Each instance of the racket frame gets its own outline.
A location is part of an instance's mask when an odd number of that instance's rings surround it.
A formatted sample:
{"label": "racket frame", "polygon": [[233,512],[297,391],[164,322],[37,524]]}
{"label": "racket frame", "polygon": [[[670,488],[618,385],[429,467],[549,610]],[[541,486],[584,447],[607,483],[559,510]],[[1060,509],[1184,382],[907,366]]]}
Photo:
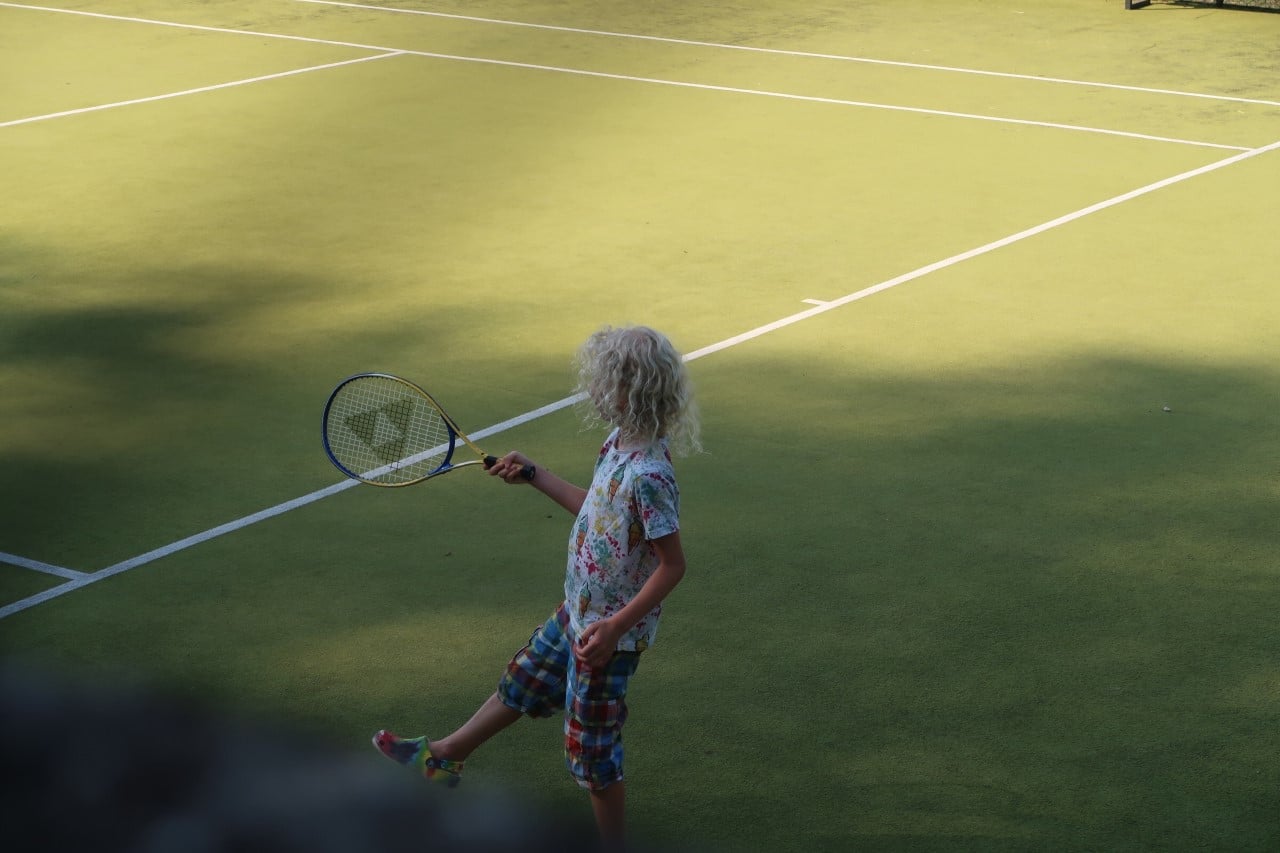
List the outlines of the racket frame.
{"label": "racket frame", "polygon": [[[382,372],[364,372],[351,375],[342,380],[329,395],[322,414],[322,442],[327,455],[336,468],[345,475],[362,483],[385,488],[396,488],[413,485],[461,467],[479,464],[489,468],[497,461],[495,456],[488,455],[467,436],[433,397],[417,384],[396,375]],[[328,431],[329,415],[334,402],[343,388],[355,381],[368,378],[391,380],[424,399],[440,417],[448,433],[448,446],[443,459],[437,467],[422,476],[398,482],[387,482],[367,477],[368,472],[355,472],[339,460],[331,448]],[[456,463],[452,462],[459,438],[481,458]],[[372,470],[379,471],[391,469],[417,454],[412,455]],[[527,480],[532,480],[533,466],[526,466],[521,475]]]}

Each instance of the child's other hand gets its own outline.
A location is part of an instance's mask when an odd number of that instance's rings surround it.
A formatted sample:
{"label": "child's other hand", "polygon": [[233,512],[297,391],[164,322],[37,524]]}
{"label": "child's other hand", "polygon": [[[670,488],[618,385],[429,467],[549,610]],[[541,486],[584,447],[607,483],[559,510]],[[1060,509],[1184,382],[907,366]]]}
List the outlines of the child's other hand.
{"label": "child's other hand", "polygon": [[528,458],[519,452],[512,451],[500,458],[487,470],[490,475],[500,477],[509,484],[519,484],[528,482],[521,474],[522,468],[533,463]]}
{"label": "child's other hand", "polygon": [[592,668],[600,668],[607,664],[613,655],[622,632],[614,626],[613,619],[603,619],[589,625],[583,630],[573,648],[574,655],[580,663]]}

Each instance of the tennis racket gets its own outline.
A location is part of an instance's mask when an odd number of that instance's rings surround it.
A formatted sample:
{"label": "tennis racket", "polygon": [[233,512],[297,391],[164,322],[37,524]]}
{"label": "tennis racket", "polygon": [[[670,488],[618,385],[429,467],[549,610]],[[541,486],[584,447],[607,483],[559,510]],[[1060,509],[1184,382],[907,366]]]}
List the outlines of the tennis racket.
{"label": "tennis racket", "polygon": [[[324,409],[322,431],[324,446],[331,461],[343,474],[360,482],[383,487],[396,487],[412,485],[461,467],[480,464],[489,469],[498,459],[487,455],[461,431],[449,416],[425,390],[403,378],[381,373],[363,373],[345,379],[331,393]],[[459,441],[473,451],[478,458],[465,461],[453,461]],[[532,480],[536,472],[534,466],[525,464],[520,473],[525,480]]]}

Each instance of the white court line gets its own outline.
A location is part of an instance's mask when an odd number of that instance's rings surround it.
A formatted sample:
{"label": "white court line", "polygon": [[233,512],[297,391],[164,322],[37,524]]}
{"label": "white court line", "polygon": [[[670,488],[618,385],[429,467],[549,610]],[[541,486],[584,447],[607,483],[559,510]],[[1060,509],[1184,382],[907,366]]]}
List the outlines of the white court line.
{"label": "white court line", "polygon": [[803,58],[810,58],[1012,79],[1028,81],[1109,89],[1280,107],[1280,101],[1258,99],[1062,78],[870,58],[863,57],[692,40],[628,33],[559,26],[420,10],[388,7],[330,0],[296,0],[304,3],[434,17],[479,23],[672,44]]}
{"label": "white court line", "polygon": [[[360,485],[357,480],[345,480],[328,487],[185,538],[89,574],[85,574],[71,581],[0,608],[0,620],[47,601],[210,540],[318,501]],[[486,428],[471,435],[474,440],[480,440],[542,417],[575,404],[586,397],[582,394],[571,396]]]}
{"label": "white court line", "polygon": [[1271,151],[1280,150],[1280,140],[1269,145],[1258,148],[1167,178],[1048,221],[1000,239],[920,268],[840,298],[822,304],[689,354],[689,360],[711,354],[835,309],[1009,245],[1134,199],[1187,180],[1243,161]]}
{"label": "white court line", "polygon": [[[888,280],[689,353],[685,357],[685,361],[693,361],[752,340],[786,327],[1031,237],[1137,198],[1280,148],[1279,141],[1153,183],[1064,215],[976,248],[941,260]],[[314,502],[355,486],[357,481],[347,480],[276,506],[197,534],[86,576],[0,608],[1,619],[111,576],[124,572],[206,541]],[[474,433],[477,440],[529,422],[573,405],[582,399],[582,395],[573,395]]]}
{"label": "white court line", "polygon": [[2,552],[0,552],[0,562],[61,577],[65,579],[76,579],[87,576],[85,573]]}
{"label": "white court line", "polygon": [[53,113],[0,122],[0,128],[8,127],[127,106],[175,98],[312,72],[402,55],[398,52],[388,52],[371,56],[297,69],[158,95],[80,108]]}
{"label": "white court line", "polygon": [[0,620],[49,600],[201,543],[308,504],[358,485],[358,481],[348,480],[186,538],[90,574],[84,574],[78,578],[0,608]]}
{"label": "white court line", "polygon": [[1166,137],[1095,127],[1038,121],[851,100],[800,95],[787,93],[600,72],[581,69],[431,52],[244,30],[213,27],[30,5],[0,2],[0,7],[7,7],[68,14],[202,31],[281,39],[378,51],[387,55],[406,55],[597,78],[782,99],[802,102],[817,103],[1026,126],[1038,127],[1244,152],[1250,150],[1247,146],[1229,145],[1193,140]]}
{"label": "white court line", "polygon": [[0,6],[24,10],[66,14],[99,19],[152,25],[199,31],[227,34],[233,34],[354,48],[382,52],[393,52],[394,48],[388,48],[351,42],[328,40],[274,33],[208,26],[70,9],[4,2],[0,2]]}

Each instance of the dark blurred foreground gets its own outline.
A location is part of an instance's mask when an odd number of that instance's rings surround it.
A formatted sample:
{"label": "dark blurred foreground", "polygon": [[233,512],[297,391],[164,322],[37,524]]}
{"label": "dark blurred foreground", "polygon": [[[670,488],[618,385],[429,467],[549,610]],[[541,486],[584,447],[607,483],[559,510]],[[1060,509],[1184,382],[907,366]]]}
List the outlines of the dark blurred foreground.
{"label": "dark blurred foreground", "polygon": [[6,852],[73,853],[258,853],[397,853],[495,851],[590,851],[595,848],[590,824],[571,825],[536,814],[532,803],[462,787],[448,791],[395,767],[376,755],[338,753],[267,728],[230,721],[135,692],[69,683],[14,664],[0,664],[0,768],[5,790],[0,797],[0,824]]}

